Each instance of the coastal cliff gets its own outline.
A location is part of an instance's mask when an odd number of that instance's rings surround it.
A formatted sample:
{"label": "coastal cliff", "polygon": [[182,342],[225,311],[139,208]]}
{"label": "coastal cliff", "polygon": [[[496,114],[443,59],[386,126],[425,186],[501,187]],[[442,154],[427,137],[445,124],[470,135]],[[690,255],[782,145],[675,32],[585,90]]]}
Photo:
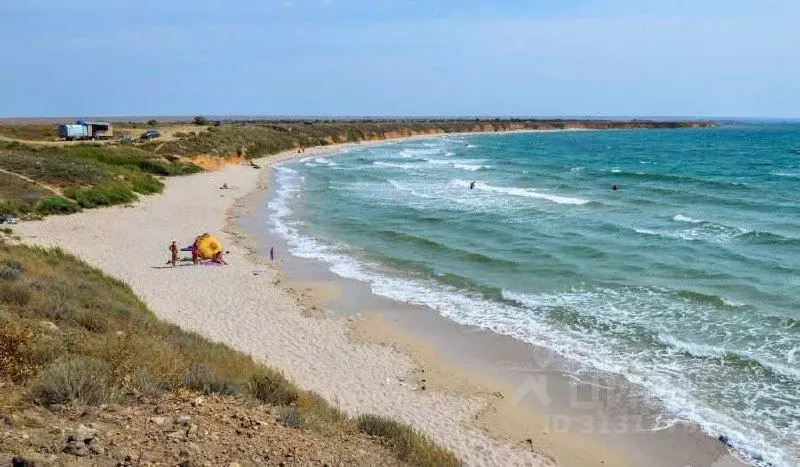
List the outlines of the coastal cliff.
{"label": "coastal cliff", "polygon": [[701,121],[600,120],[575,120],[565,119],[531,120],[503,119],[487,120],[425,120],[411,119],[407,120],[370,120],[352,121],[348,120],[280,121],[247,121],[227,123],[219,126],[199,127],[197,132],[184,133],[178,138],[164,142],[152,141],[141,146],[162,155],[185,156],[210,155],[228,157],[237,156],[256,157],[302,147],[323,146],[333,144],[396,139],[405,137],[459,133],[565,130],[671,129],[715,127],[716,123]]}

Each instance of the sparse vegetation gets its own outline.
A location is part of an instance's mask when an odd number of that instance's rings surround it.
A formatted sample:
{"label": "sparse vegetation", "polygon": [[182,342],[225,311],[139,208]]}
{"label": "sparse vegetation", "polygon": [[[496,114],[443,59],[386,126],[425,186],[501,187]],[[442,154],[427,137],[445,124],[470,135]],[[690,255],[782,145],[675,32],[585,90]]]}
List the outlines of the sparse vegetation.
{"label": "sparse vegetation", "polygon": [[452,453],[437,446],[427,437],[408,426],[387,418],[374,415],[363,415],[357,418],[358,427],[362,432],[380,439],[395,453],[399,459],[413,465],[438,466],[457,466],[461,463]]}
{"label": "sparse vegetation", "polygon": [[28,405],[79,404],[92,405],[108,403],[136,404],[139,397],[154,398],[166,393],[189,390],[248,399],[274,407],[278,422],[287,427],[315,431],[328,436],[365,432],[387,446],[404,462],[414,465],[454,465],[458,462],[453,455],[404,425],[398,424],[381,428],[347,417],[316,394],[300,390],[277,371],[259,364],[249,357],[219,343],[215,343],[157,319],[125,284],[90,267],[58,249],[47,250],[0,242],[0,311],[0,382],[0,398],[6,411],[20,409]]}
{"label": "sparse vegetation", "polygon": [[277,420],[280,424],[288,428],[305,428],[304,417],[301,411],[294,407],[280,407],[279,410]]}
{"label": "sparse vegetation", "polygon": [[194,365],[184,374],[183,381],[183,385],[187,388],[199,391],[207,394],[234,395],[238,393],[236,385],[233,381],[228,380],[218,377],[214,369],[208,365],[203,363]]}
{"label": "sparse vegetation", "polygon": [[54,141],[58,139],[57,125],[51,124],[25,124],[23,125],[0,125],[0,136],[13,139],[36,141]]}
{"label": "sparse vegetation", "polygon": [[83,405],[96,405],[111,402],[116,398],[114,388],[109,381],[109,373],[106,363],[98,359],[76,357],[60,360],[47,365],[31,382],[29,391],[32,398],[38,403],[45,405],[76,403]]}

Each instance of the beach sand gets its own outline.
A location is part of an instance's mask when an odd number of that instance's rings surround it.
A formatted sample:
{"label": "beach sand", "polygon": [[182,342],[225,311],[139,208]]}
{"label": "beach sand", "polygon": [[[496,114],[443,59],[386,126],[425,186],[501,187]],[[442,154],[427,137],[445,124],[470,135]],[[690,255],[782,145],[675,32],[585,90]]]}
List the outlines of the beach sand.
{"label": "beach sand", "polygon": [[[491,388],[459,390],[461,384],[473,385],[471,378],[460,376],[459,370],[432,369],[430,388],[421,389],[420,369],[407,351],[377,318],[350,319],[321,312],[325,303],[338,297],[340,290],[307,284],[288,284],[277,267],[254,253],[257,244],[235,225],[234,219],[252,214],[253,206],[266,193],[270,165],[292,158],[327,154],[341,147],[310,148],[303,154],[287,153],[260,160],[261,170],[235,164],[213,172],[165,179],[166,189],[163,195],[144,196],[134,205],[89,210],[69,216],[51,216],[41,221],[21,223],[14,228],[24,243],[42,246],[58,246],[129,284],[158,317],[227,344],[285,372],[286,376],[303,388],[317,392],[350,414],[371,413],[388,416],[410,424],[453,451],[468,464],[523,465],[626,465],[630,458],[596,440],[571,434],[550,432],[538,416],[531,411],[528,426],[540,431],[529,438],[493,429],[503,424],[502,416],[484,416],[484,423],[475,423],[476,419],[500,406]],[[171,239],[176,238],[180,246],[190,245],[196,235],[207,232],[217,236],[230,253],[225,256],[230,266],[165,266]],[[218,189],[225,182],[231,189]],[[415,348],[425,349],[424,342]]]}

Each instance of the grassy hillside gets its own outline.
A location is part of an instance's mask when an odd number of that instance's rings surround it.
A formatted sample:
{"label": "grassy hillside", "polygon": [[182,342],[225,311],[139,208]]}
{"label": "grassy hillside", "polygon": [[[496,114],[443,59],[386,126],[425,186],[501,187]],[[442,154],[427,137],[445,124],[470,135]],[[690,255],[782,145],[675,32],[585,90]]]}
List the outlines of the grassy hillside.
{"label": "grassy hillside", "polygon": [[29,215],[41,215],[73,212],[86,208],[131,202],[137,200],[137,194],[148,194],[160,192],[164,185],[156,176],[178,175],[200,171],[193,164],[162,156],[127,145],[98,145],[89,143],[67,146],[34,146],[12,142],[0,141],[0,181],[6,182],[0,188],[0,214]]}
{"label": "grassy hillside", "polygon": [[[318,395],[298,389],[278,372],[257,363],[248,356],[157,319],[126,285],[58,250],[44,250],[0,242],[0,413],[13,414],[37,406],[53,408],[45,417],[58,417],[59,407],[110,404],[135,408],[152,400],[169,400],[187,392],[201,393],[268,406],[271,410],[259,413],[273,414],[280,425],[321,434],[340,443],[355,442],[353,437],[368,438],[404,463],[415,465],[458,465],[458,460],[450,453],[408,427],[380,417],[368,416],[351,419],[329,405]],[[17,450],[13,434],[0,439],[0,453]],[[230,414],[219,414],[219,424]]]}

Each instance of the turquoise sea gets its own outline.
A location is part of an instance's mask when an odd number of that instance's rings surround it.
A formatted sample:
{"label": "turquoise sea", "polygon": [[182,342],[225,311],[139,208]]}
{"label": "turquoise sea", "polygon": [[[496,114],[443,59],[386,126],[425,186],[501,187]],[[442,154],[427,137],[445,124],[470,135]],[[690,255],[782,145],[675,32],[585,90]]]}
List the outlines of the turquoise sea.
{"label": "turquoise sea", "polygon": [[546,348],[597,370],[620,374],[661,401],[668,417],[695,422],[712,436],[723,436],[751,463],[796,466],[800,461],[800,124],[738,124],[707,129],[554,132],[486,135],[452,135],[350,149],[333,156],[293,162],[277,167],[275,192],[270,202],[272,228],[286,240],[293,255],[320,260],[341,276],[369,283],[374,293],[400,301],[424,305],[459,323],[478,326]]}

